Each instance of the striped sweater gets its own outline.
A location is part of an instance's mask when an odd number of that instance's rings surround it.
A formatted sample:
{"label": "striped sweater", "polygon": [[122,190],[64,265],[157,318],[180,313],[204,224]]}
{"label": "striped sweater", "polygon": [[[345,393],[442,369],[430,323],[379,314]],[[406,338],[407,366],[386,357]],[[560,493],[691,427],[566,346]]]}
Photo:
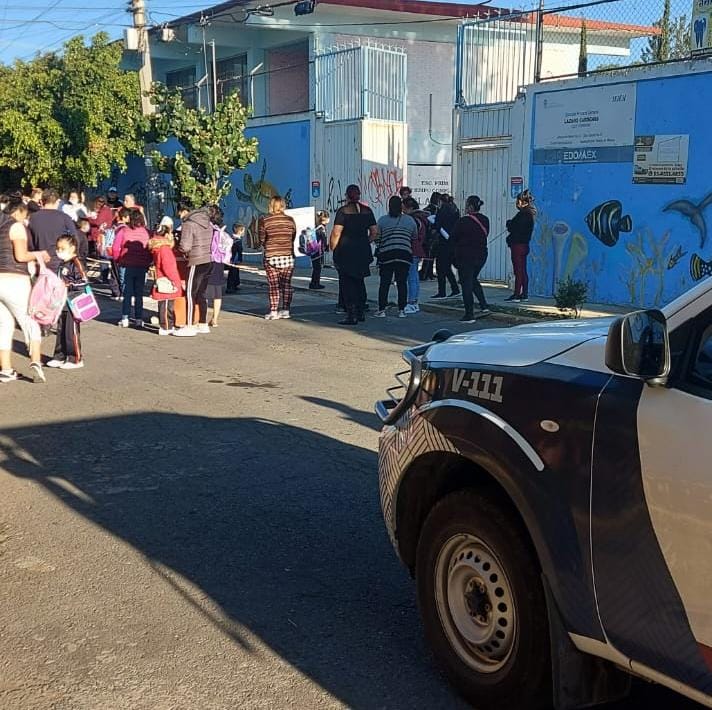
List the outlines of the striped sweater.
{"label": "striped sweater", "polygon": [[384,264],[400,262],[410,265],[412,261],[412,242],[417,239],[418,227],[414,219],[408,215],[403,214],[398,217],[385,216],[380,218],[378,222],[379,233],[378,246],[378,264]]}
{"label": "striped sweater", "polygon": [[273,257],[294,256],[294,240],[296,236],[296,224],[291,217],[282,213],[270,215],[259,219],[259,240],[264,250],[264,258],[268,259]]}

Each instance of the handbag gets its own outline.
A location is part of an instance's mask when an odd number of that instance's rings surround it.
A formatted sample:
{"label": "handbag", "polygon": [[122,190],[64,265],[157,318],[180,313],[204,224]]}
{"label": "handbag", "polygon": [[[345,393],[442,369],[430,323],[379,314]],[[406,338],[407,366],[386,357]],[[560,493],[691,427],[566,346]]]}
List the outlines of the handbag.
{"label": "handbag", "polygon": [[178,290],[169,278],[164,276],[156,278],[155,283],[156,291],[161,294],[175,294]]}
{"label": "handbag", "polygon": [[84,322],[96,318],[101,312],[91,287],[87,285],[82,293],[75,296],[68,297],[67,301],[69,309],[72,315],[77,322]]}

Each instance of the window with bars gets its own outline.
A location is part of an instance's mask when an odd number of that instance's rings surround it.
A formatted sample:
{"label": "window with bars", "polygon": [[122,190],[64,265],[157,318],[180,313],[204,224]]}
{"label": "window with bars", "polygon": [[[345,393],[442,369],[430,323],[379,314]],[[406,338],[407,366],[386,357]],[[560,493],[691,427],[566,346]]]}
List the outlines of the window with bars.
{"label": "window with bars", "polygon": [[217,81],[217,101],[221,102],[234,92],[238,93],[244,106],[249,103],[248,88],[248,81],[247,58],[247,54],[241,54],[218,61],[216,65]]}
{"label": "window with bars", "polygon": [[194,66],[187,68],[173,71],[166,73],[166,86],[170,89],[179,89],[187,108],[195,108],[197,105],[196,71]]}

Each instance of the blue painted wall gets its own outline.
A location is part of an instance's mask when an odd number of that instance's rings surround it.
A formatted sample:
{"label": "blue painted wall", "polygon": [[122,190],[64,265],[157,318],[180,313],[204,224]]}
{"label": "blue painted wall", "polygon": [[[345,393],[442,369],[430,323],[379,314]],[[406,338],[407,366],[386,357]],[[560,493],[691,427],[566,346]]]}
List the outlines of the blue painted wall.
{"label": "blue painted wall", "polygon": [[[705,270],[701,263],[712,259],[712,205],[701,213],[709,224],[710,235],[702,245],[700,230],[678,211],[663,211],[674,200],[687,200],[697,205],[712,192],[712,173],[709,164],[712,153],[712,133],[709,129],[711,72],[637,81],[635,135],[690,134],[687,181],[686,185],[633,185],[633,162],[563,165],[530,165],[530,183],[539,213],[530,256],[530,293],[551,297],[557,279],[570,275],[589,284],[589,302],[644,306],[659,306],[669,302],[691,287]],[[621,232],[615,246],[607,246],[593,235],[585,219],[593,209],[609,200],[620,200],[623,215],[632,219],[632,232]],[[690,261],[697,257],[703,260],[692,270]]]}

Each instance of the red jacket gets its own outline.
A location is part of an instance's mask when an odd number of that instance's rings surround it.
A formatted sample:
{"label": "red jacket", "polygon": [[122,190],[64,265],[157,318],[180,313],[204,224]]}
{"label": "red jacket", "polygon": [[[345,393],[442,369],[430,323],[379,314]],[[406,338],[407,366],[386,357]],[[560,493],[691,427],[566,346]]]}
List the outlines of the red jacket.
{"label": "red jacket", "polygon": [[164,237],[155,237],[150,240],[149,245],[156,271],[156,279],[164,277],[169,279],[173,285],[177,290],[173,293],[160,293],[155,284],[152,290],[151,297],[155,300],[159,301],[164,300],[172,300],[181,297],[183,293],[181,281],[176,259],[173,249],[174,243],[172,239],[167,239]]}
{"label": "red jacket", "polygon": [[91,241],[98,241],[100,236],[106,228],[111,228],[113,224],[114,216],[110,207],[104,205],[99,211],[95,217],[88,217],[88,219],[91,229],[88,239]]}
{"label": "red jacket", "polygon": [[134,229],[126,226],[117,233],[112,249],[112,257],[120,266],[129,267],[148,268],[152,263],[151,255],[148,249],[149,235],[146,229],[142,227]]}

